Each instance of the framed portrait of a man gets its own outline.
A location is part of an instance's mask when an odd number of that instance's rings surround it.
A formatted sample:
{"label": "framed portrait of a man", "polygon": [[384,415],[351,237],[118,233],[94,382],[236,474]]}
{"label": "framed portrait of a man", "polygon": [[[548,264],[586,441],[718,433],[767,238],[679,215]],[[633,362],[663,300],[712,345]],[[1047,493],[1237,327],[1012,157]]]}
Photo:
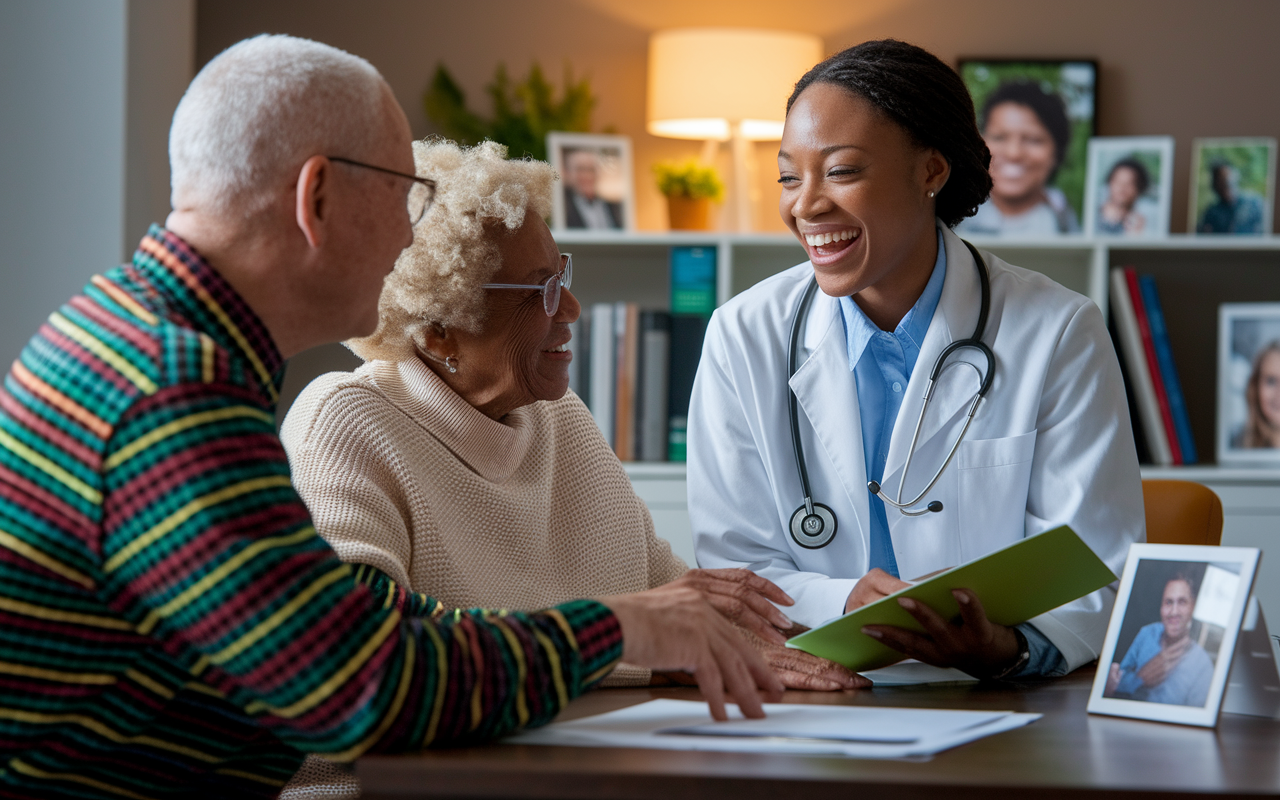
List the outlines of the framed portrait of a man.
{"label": "framed portrait of a man", "polygon": [[991,195],[974,216],[963,220],[956,229],[961,235],[1013,238],[1039,238],[1081,234],[1088,139],[1096,133],[1097,64],[1091,60],[975,59],[960,59],[958,70],[973,99],[978,126],[991,153],[990,173],[993,183]]}
{"label": "framed portrait of a man", "polygon": [[1276,138],[1207,138],[1194,140],[1193,147],[1188,231],[1204,235],[1266,235],[1272,231],[1275,174]]}
{"label": "framed portrait of a man", "polygon": [[1249,548],[1139,544],[1131,546],[1102,651],[1088,708],[1090,712],[1212,727],[1216,725],[1245,609],[1257,569],[1259,549]]}
{"label": "framed portrait of a man", "polygon": [[558,230],[634,231],[634,195],[632,183],[631,141],[627,136],[552,132],[547,135],[547,147],[551,162],[561,179],[553,194],[553,229]]}
{"label": "framed portrait of a man", "polygon": [[1230,303],[1219,307],[1219,358],[1217,425],[1217,462],[1225,464],[1280,465],[1280,303]]}
{"label": "framed portrait of a man", "polygon": [[1168,236],[1172,190],[1174,141],[1172,137],[1157,136],[1153,137],[1096,137],[1090,140],[1085,200],[1084,232],[1092,237],[1157,238]]}

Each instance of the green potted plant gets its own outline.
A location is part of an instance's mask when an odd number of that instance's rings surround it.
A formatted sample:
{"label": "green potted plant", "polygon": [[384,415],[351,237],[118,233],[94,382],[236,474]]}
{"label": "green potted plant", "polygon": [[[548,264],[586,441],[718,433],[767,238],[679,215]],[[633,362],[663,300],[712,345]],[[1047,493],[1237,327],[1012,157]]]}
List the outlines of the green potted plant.
{"label": "green potted plant", "polygon": [[652,166],[659,190],[667,197],[670,225],[671,229],[696,230],[708,230],[710,226],[710,203],[723,200],[724,186],[715,169],[694,159],[682,161],[659,161]]}

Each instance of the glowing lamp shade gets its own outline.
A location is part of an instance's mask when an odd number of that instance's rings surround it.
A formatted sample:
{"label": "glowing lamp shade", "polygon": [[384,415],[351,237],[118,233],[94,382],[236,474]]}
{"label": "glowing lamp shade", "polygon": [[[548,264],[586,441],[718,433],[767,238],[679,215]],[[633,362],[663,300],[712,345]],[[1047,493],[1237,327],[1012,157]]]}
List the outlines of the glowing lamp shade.
{"label": "glowing lamp shade", "polygon": [[647,130],[654,135],[674,138],[725,141],[731,138],[733,126],[738,124],[742,138],[752,140],[780,140],[787,101],[796,81],[822,58],[822,43],[818,37],[797,33],[749,29],[715,28],[689,28],[657,32],[650,38],[647,109]]}

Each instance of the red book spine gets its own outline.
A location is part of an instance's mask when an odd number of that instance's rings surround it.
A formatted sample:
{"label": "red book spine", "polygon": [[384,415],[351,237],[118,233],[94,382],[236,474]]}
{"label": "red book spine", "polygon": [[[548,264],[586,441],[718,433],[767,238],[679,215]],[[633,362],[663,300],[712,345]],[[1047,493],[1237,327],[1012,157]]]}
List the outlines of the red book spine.
{"label": "red book spine", "polygon": [[1164,428],[1168,439],[1173,463],[1178,466],[1184,463],[1179,444],[1166,389],[1159,368],[1152,334],[1136,272],[1132,267],[1125,267],[1124,272],[1144,349],[1146,362],[1150,372]]}

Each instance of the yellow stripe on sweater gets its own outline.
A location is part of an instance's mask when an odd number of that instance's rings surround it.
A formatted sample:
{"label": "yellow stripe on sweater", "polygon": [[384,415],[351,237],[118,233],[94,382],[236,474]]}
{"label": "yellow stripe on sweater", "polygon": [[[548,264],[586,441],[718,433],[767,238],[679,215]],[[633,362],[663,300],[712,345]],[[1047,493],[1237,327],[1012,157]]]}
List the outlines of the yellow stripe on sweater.
{"label": "yellow stripe on sweater", "polygon": [[97,685],[111,685],[117,681],[117,677],[113,675],[100,673],[75,673],[36,667],[4,661],[0,661],[0,674],[6,674],[60,683]]}
{"label": "yellow stripe on sweater", "polygon": [[555,645],[549,637],[535,627],[532,632],[548,657],[553,678],[553,683],[556,691],[560,710],[567,706],[569,700],[567,689],[564,683],[560,658]]}
{"label": "yellow stripe on sweater", "polygon": [[196,413],[173,421],[154,429],[112,454],[104,463],[105,469],[114,469],[144,450],[174,435],[201,425],[239,418],[257,419],[269,425],[274,425],[274,417],[257,409],[241,406],[232,406],[214,410]]}
{"label": "yellow stripe on sweater", "polygon": [[137,684],[144,687],[157,695],[166,699],[171,699],[175,696],[175,692],[159,683],[150,677],[133,668],[129,668],[124,672],[125,677]]}
{"label": "yellow stripe on sweater", "polygon": [[316,535],[312,526],[307,526],[292,534],[258,540],[243,549],[208,573],[177,596],[160,607],[152,610],[138,628],[140,634],[149,635],[160,621],[173,615],[265,551],[294,545]]}
{"label": "yellow stripe on sweater", "polygon": [[524,651],[521,643],[503,619],[497,616],[485,620],[500,630],[508,645],[517,667],[516,686],[516,701],[517,721],[520,728],[528,724],[529,716],[526,693],[527,667]]}
{"label": "yellow stripe on sweater", "polygon": [[415,663],[415,651],[411,644],[406,642],[404,663],[394,698],[392,703],[374,731],[356,745],[344,751],[324,755],[326,759],[341,762],[351,761],[362,755],[375,744],[396,720],[402,708],[413,678],[413,667]]}
{"label": "yellow stripe on sweater", "polygon": [[0,610],[24,616],[71,624],[114,630],[133,630],[133,626],[127,620],[64,611],[23,602],[0,596]]}
{"label": "yellow stripe on sweater", "polygon": [[12,452],[17,456],[48,475],[92,504],[99,505],[102,501],[102,496],[100,492],[75,477],[69,472],[6,432],[0,430],[0,445]]}
{"label": "yellow stripe on sweater", "polygon": [[430,717],[422,745],[424,749],[433,742],[438,731],[438,727],[442,714],[444,700],[449,687],[448,654],[446,646],[434,622],[422,624],[421,629],[426,632],[431,641],[436,654],[436,672],[437,684]]}
{"label": "yellow stripe on sweater", "polygon": [[148,376],[100,339],[69,320],[59,312],[55,312],[48,318],[51,325],[104,361],[146,394],[154,394],[159,388]]}
{"label": "yellow stripe on sweater", "polygon": [[94,588],[94,582],[90,577],[64,564],[4,530],[0,530],[0,546],[5,547],[50,570],[66,578],[87,588]]}
{"label": "yellow stripe on sweater", "polygon": [[109,573],[113,572],[137,554],[157,541],[197,514],[221,503],[256,491],[273,488],[291,487],[289,476],[268,476],[240,482],[195,499],[143,534],[134,539],[105,563],[104,570]]}
{"label": "yellow stripe on sweater", "polygon": [[26,775],[44,780],[55,780],[72,782],[91,787],[122,797],[138,800],[156,800],[150,796],[140,794],[93,779],[73,774],[46,772],[30,765],[19,759],[15,759],[9,763],[13,770]]}
{"label": "yellow stripe on sweater", "polygon": [[284,606],[227,647],[209,657],[212,663],[220,665],[228,662],[259,641],[296,613],[307,604],[320,592],[349,573],[349,565],[344,563],[339,567],[334,569],[314,581]]}
{"label": "yellow stripe on sweater", "polygon": [[267,711],[275,716],[290,719],[295,718],[317,706],[358,672],[398,625],[401,617],[398,611],[389,614],[377,631],[369,638],[355,655],[338,671],[322,684],[302,698],[291,705],[277,709],[262,701],[255,701],[247,705],[245,709],[247,713],[252,714]]}
{"label": "yellow stripe on sweater", "polygon": [[101,275],[96,275],[91,278],[91,283],[108,295],[113,301],[125,309],[131,314],[145,323],[153,327],[159,325],[159,318],[146,309],[124,291]]}
{"label": "yellow stripe on sweater", "polygon": [[206,763],[215,763],[219,761],[219,757],[157,738],[144,736],[126,736],[90,717],[77,714],[45,714],[9,708],[0,708],[0,719],[31,724],[49,725],[70,724],[81,726],[111,741],[122,744],[139,744],[170,752],[182,754]]}

